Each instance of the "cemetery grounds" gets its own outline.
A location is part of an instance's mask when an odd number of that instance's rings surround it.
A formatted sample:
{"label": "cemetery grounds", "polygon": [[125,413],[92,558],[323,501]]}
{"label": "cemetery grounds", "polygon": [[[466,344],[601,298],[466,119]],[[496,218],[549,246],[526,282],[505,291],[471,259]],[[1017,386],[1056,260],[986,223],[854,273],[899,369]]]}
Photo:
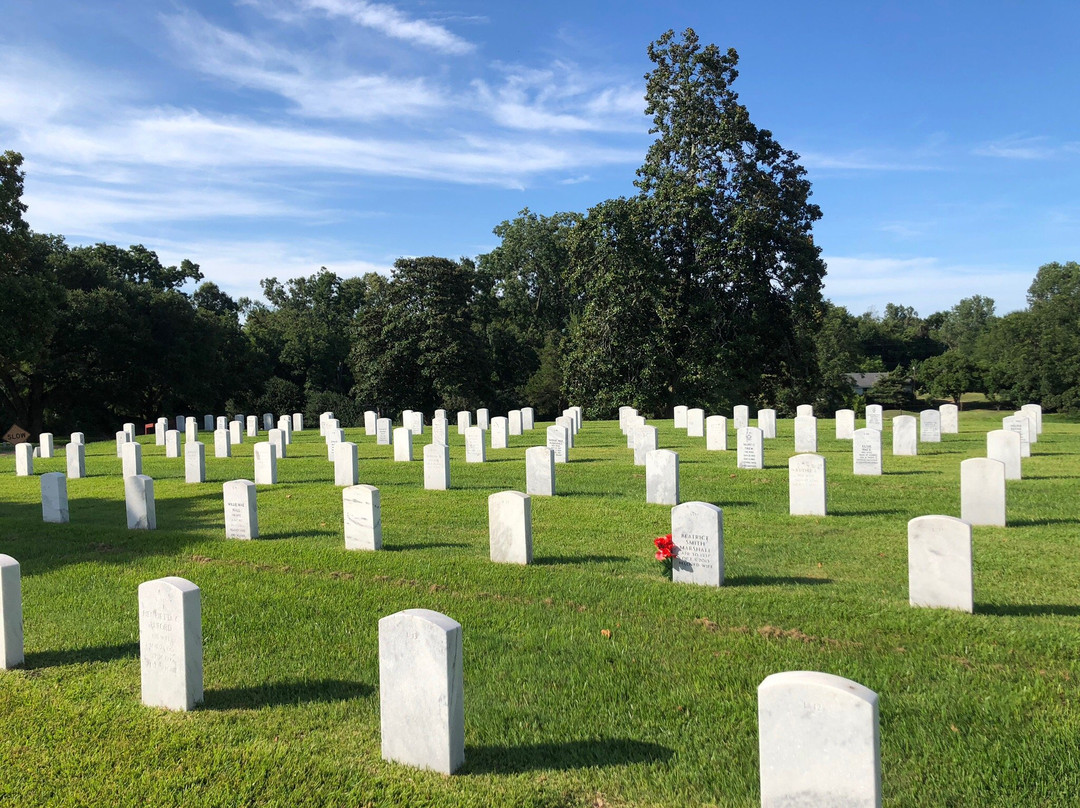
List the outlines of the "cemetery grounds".
{"label": "cemetery grounds", "polygon": [[[1000,428],[1001,412],[961,412],[960,433],[920,447],[918,457],[893,457],[887,412],[883,477],[853,477],[850,442],[833,441],[833,421],[818,419],[819,450],[828,460],[828,517],[788,516],[787,460],[793,453],[793,421],[779,420],[777,439],[765,441],[765,470],[737,470],[735,451],[705,452],[705,442],[658,420],[659,446],[679,452],[681,501],[706,500],[723,508],[726,579],[721,589],[672,584],[653,557],[653,539],[670,531],[670,507],[645,504],[645,479],[615,422],[584,422],[567,465],[557,465],[557,497],[532,497],[534,564],[497,566],[488,560],[487,495],[525,486],[524,449],[544,442],[544,422],[478,464],[464,464],[464,441],[451,424],[451,491],[424,491],[422,462],[393,462],[393,449],[350,427],[345,438],[358,444],[360,479],[381,491],[384,550],[363,553],[344,550],[341,494],[316,426],[295,434],[275,485],[258,487],[259,540],[225,540],[221,484],[252,475],[252,438],[233,448],[232,459],[215,459],[209,435],[205,484],[184,484],[184,464],[143,436],[143,472],[155,480],[158,530],[127,531],[121,466],[112,440],[87,445],[87,479],[69,480],[70,524],[43,524],[38,477],[16,478],[12,455],[0,456],[0,550],[21,563],[26,661],[21,669],[0,672],[0,805],[308,806],[751,806],[759,804],[756,687],[772,672],[819,670],[854,680],[879,693],[883,802],[896,806],[1074,806],[1080,798],[1080,537],[1080,426],[1051,414],[1023,469],[1024,480],[1008,482],[1008,528],[974,528],[975,614],[910,608],[907,590],[907,520],[926,514],[960,515],[960,460],[985,455],[985,432]],[[377,622],[408,607],[441,611],[463,626],[466,763],[450,778],[380,759]],[[172,713],[139,704],[138,584],[170,574],[190,579],[202,589],[205,703],[190,713]],[[53,460],[34,459],[35,473],[66,470],[62,450]],[[414,437],[414,458],[431,437]]]}

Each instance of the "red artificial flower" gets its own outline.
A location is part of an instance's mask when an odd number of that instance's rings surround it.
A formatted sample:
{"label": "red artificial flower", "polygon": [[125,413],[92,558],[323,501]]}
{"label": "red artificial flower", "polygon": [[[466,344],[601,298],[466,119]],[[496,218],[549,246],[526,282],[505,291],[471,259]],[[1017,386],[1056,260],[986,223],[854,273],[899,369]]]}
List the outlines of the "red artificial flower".
{"label": "red artificial flower", "polygon": [[654,541],[654,545],[658,548],[654,557],[658,560],[665,560],[677,556],[677,550],[673,544],[672,533],[665,536],[657,537]]}

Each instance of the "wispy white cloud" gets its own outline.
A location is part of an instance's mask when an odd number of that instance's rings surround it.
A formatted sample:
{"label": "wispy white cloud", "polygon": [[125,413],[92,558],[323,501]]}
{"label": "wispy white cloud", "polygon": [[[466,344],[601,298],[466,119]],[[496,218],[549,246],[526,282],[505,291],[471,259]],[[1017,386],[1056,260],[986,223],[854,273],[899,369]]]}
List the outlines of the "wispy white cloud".
{"label": "wispy white cloud", "polygon": [[983,143],[974,149],[974,154],[978,156],[1030,161],[1045,160],[1080,154],[1080,142],[1055,143],[1051,138],[1044,136],[1033,136],[1013,135],[1002,139]]}
{"label": "wispy white cloud", "polygon": [[871,309],[881,311],[888,302],[913,306],[923,316],[950,308],[963,298],[978,294],[994,298],[1000,313],[1021,309],[1026,305],[1026,291],[1033,275],[1030,267],[996,266],[977,266],[950,264],[933,257],[899,258],[872,256],[825,256],[828,268],[824,291],[826,297],[858,314]]}
{"label": "wispy white cloud", "polygon": [[876,153],[871,150],[858,149],[833,153],[818,151],[800,151],[800,164],[810,170],[901,172],[941,171],[941,167],[924,155],[917,153],[900,156]]}
{"label": "wispy white cloud", "polygon": [[308,117],[363,120],[413,117],[444,109],[448,102],[445,88],[432,87],[425,78],[398,78],[382,74],[366,73],[314,58],[306,53],[292,50],[221,28],[190,10],[162,18],[169,35],[180,50],[186,63],[196,70],[239,86],[273,93],[292,102],[294,112]]}
{"label": "wispy white cloud", "polygon": [[474,45],[441,25],[426,20],[412,19],[390,4],[367,2],[363,0],[299,0],[298,6],[307,11],[320,12],[332,18],[343,18],[357,24],[377,31],[389,37],[404,41],[414,45],[431,48],[449,54],[465,54],[475,49]]}

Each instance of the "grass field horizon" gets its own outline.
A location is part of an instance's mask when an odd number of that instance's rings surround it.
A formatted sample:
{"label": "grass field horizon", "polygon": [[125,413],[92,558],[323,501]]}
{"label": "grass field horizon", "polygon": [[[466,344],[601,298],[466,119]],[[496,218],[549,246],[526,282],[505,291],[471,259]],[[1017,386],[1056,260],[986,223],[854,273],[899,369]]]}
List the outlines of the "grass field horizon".
{"label": "grass field horizon", "polygon": [[[777,439],[765,441],[765,470],[737,470],[735,452],[706,452],[705,443],[658,419],[659,445],[680,455],[681,501],[710,501],[724,511],[725,584],[718,589],[672,584],[652,556],[652,538],[670,531],[670,507],[645,504],[645,480],[615,421],[585,422],[567,465],[557,466],[556,498],[532,498],[534,565],[494,565],[488,560],[487,495],[525,487],[524,448],[543,443],[544,423],[479,464],[464,464],[464,441],[451,426],[451,491],[424,491],[421,462],[394,463],[391,448],[348,428],[346,438],[358,444],[360,479],[381,489],[384,551],[345,551],[340,497],[317,425],[297,434],[278,468],[279,484],[258,487],[259,541],[225,540],[221,484],[252,476],[252,438],[219,460],[207,435],[207,483],[186,485],[182,463],[142,436],[144,473],[155,479],[158,530],[127,531],[120,463],[111,440],[87,446],[87,479],[68,481],[71,523],[42,524],[38,478],[16,478],[12,456],[0,457],[0,550],[22,564],[26,666],[1,673],[0,798],[17,805],[290,805],[748,806],[759,804],[756,688],[769,673],[812,669],[850,678],[879,693],[883,791],[886,805],[1073,805],[1080,787],[1080,719],[1075,708],[1080,636],[1080,562],[1075,559],[1080,426],[1051,415],[1020,480],[1008,482],[1008,528],[974,528],[975,614],[911,608],[907,600],[907,520],[925,514],[960,515],[959,462],[985,454],[985,435],[1005,413],[979,410],[960,413],[960,433],[920,447],[918,457],[893,457],[887,418],[883,477],[854,477],[850,442],[833,440],[833,420],[818,419],[819,451],[828,461],[829,517],[789,517],[786,461],[793,453],[793,421],[779,420]],[[436,609],[463,625],[466,764],[451,778],[380,760],[377,619],[405,608]],[[189,714],[169,713],[139,704],[137,586],[167,574],[188,578],[202,590],[205,704]],[[64,456],[34,460],[35,472],[65,471]],[[414,441],[414,458],[431,438],[429,432]]]}

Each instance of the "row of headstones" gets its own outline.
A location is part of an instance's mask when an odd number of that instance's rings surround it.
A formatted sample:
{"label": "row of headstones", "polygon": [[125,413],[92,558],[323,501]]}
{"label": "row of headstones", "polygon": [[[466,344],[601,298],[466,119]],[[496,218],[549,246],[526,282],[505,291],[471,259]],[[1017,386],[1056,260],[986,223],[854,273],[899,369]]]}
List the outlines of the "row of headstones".
{"label": "row of headstones", "polygon": [[[760,778],[763,805],[785,804],[797,797],[805,805],[881,805],[878,695],[854,682],[828,673],[797,671],[768,676],[758,687]],[[378,620],[381,756],[386,760],[447,774],[457,771],[465,761],[463,649],[461,624],[443,614],[425,609],[407,609]],[[201,589],[186,578],[171,576],[141,583],[138,590],[141,702],[148,706],[181,711],[191,710],[204,701],[204,687]],[[0,554],[0,663],[7,670],[25,662],[20,567],[14,558]]]}
{"label": "row of headstones", "polygon": [[[925,442],[939,442],[941,434],[958,434],[958,407],[953,404],[943,404],[939,408],[923,410],[919,415]],[[689,437],[706,437],[710,418],[717,418],[722,416],[705,416],[704,410],[680,405],[674,408],[673,421],[675,428],[686,430]],[[835,437],[839,440],[851,439],[856,427],[856,413],[850,409],[840,409],[835,412]],[[776,437],[777,412],[774,408],[757,409],[758,428],[762,429],[765,438],[772,439]],[[866,427],[884,431],[883,406],[870,404],[866,408]],[[735,430],[749,426],[750,411],[748,405],[735,405],[732,420]],[[796,418],[815,418],[812,405],[804,404],[797,407]],[[726,428],[726,417],[721,421],[713,421],[714,426]]]}

